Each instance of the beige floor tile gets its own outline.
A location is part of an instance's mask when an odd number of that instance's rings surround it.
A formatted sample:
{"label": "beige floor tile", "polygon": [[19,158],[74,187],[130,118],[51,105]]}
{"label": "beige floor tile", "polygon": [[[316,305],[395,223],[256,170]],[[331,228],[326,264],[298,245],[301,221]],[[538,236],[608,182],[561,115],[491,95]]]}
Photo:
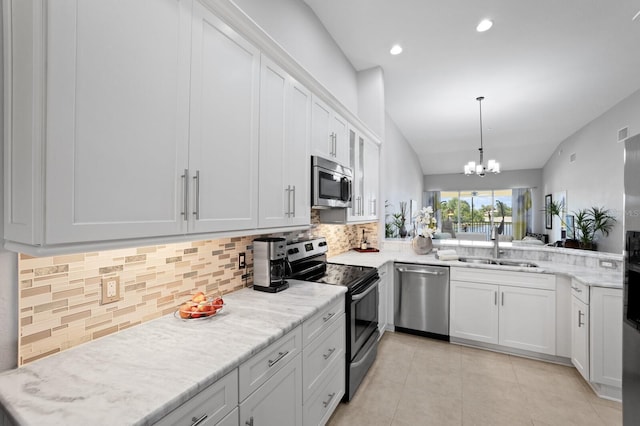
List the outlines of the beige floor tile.
{"label": "beige floor tile", "polygon": [[370,414],[375,416],[393,418],[404,388],[404,384],[386,381],[376,376],[372,376],[370,380],[361,384],[353,398],[348,404],[350,408],[359,409],[366,411]]}
{"label": "beige floor tile", "polygon": [[526,402],[524,400],[516,401],[510,400],[498,401],[495,403],[488,403],[475,400],[468,400],[464,397],[463,402],[463,426],[531,426],[533,423],[528,411]]}
{"label": "beige floor tile", "polygon": [[592,403],[592,406],[602,421],[608,426],[618,426],[622,425],[622,407],[620,403],[615,403],[620,405],[620,406],[616,408],[608,406],[602,404]]}
{"label": "beige floor tile", "polygon": [[341,403],[336,410],[326,425],[331,426],[391,426],[392,418],[378,416],[370,413],[366,410],[355,408],[345,404]]}
{"label": "beige floor tile", "polygon": [[520,385],[516,382],[505,380],[499,377],[493,377],[482,374],[469,373],[462,376],[462,394],[464,402],[469,402],[493,404],[498,404],[503,401],[526,404],[527,400],[525,393],[521,390]]}
{"label": "beige floor tile", "polygon": [[455,398],[450,396],[437,394],[415,389],[406,388],[403,392],[394,417],[394,421],[403,422],[407,424],[420,425],[462,425],[462,403],[461,398]]}
{"label": "beige floor tile", "polygon": [[528,395],[536,396],[540,394],[549,395],[561,395],[564,397],[587,402],[589,395],[592,391],[578,377],[548,372],[541,373],[541,370],[533,368],[521,367],[515,370],[517,378],[522,390]]}
{"label": "beige floor tile", "polygon": [[539,421],[551,425],[559,425],[601,426],[605,425],[590,403],[583,401],[570,396],[540,392],[535,394],[528,394],[527,397],[529,413],[534,421]]}
{"label": "beige floor tile", "polygon": [[481,374],[492,377],[498,377],[506,381],[517,382],[517,378],[509,357],[505,355],[491,352],[484,354],[480,353],[477,349],[472,352],[463,351],[461,355],[461,363],[463,374]]}
{"label": "beige floor tile", "polygon": [[548,362],[511,355],[510,360],[515,370],[522,367],[538,369],[547,372],[567,375],[573,377],[579,376],[578,371],[574,367]]}

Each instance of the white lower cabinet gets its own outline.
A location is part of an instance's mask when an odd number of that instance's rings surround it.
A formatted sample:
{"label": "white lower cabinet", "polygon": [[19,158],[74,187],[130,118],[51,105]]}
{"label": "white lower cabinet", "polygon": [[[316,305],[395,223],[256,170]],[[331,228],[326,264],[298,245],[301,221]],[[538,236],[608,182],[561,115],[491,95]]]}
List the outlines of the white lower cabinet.
{"label": "white lower cabinet", "polygon": [[237,424],[237,414],[236,412],[235,423],[232,422],[233,416],[233,409],[237,410],[238,398],[238,369],[234,370],[180,406],[156,423],[156,425],[165,426],[190,426],[194,424],[203,425],[216,425],[220,424],[224,425]]}
{"label": "white lower cabinet", "polygon": [[304,424],[306,426],[324,425],[329,419],[337,406],[340,402],[345,390],[345,362],[339,362],[328,378],[327,377],[316,392],[311,395],[309,399],[304,402],[303,412]]}
{"label": "white lower cabinet", "polygon": [[[216,426],[235,426],[239,425],[239,408],[237,407],[223,419],[220,422],[216,423]],[[202,425],[203,423],[199,424]]]}
{"label": "white lower cabinet", "polygon": [[388,304],[389,289],[393,288],[390,284],[390,274],[388,272],[387,264],[386,264],[379,268],[378,269],[380,278],[380,282],[378,286],[379,293],[378,328],[380,339],[384,333],[387,326],[388,311],[392,305]]}
{"label": "white lower cabinet", "polygon": [[555,293],[555,276],[542,274],[484,270],[467,268],[451,268],[450,297],[450,336],[459,338],[539,353],[555,355],[556,341],[555,316],[556,312]]}
{"label": "white lower cabinet", "polygon": [[584,378],[588,382],[590,379],[590,372],[589,365],[590,353],[589,326],[590,322],[589,307],[589,287],[573,279],[571,286],[572,297],[571,298],[571,359],[572,363]]}
{"label": "white lower cabinet", "polygon": [[301,355],[299,354],[283,366],[263,384],[240,404],[240,424],[248,426],[270,425],[295,426],[302,424],[302,364]]}
{"label": "white lower cabinet", "polygon": [[592,287],[590,307],[591,311],[590,329],[591,351],[590,365],[591,371],[590,378],[591,382],[621,389],[622,383],[622,330],[623,302],[622,289],[614,288]]}

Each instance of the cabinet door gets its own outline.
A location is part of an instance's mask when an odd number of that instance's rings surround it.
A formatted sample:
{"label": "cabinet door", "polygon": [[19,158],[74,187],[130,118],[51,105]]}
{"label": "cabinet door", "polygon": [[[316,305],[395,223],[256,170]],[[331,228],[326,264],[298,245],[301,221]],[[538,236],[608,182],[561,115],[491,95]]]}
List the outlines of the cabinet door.
{"label": "cabinet door", "polygon": [[622,289],[591,287],[591,328],[591,381],[617,387],[622,387],[622,318],[623,314]]}
{"label": "cabinet door", "polygon": [[349,160],[349,131],[347,121],[342,117],[334,112],[331,119],[332,125],[332,130],[334,137],[334,160],[343,165],[347,165]]}
{"label": "cabinet door", "polygon": [[354,128],[349,128],[349,159],[348,166],[352,169],[353,175],[352,198],[352,206],[347,209],[347,221],[356,221],[361,220],[364,213],[364,140],[357,132]]}
{"label": "cabinet door", "polygon": [[299,354],[240,404],[240,425],[262,425],[297,426],[302,424],[302,368],[301,355]]}
{"label": "cabinet door", "polygon": [[389,308],[388,301],[389,282],[386,264],[379,268],[380,282],[378,287],[379,293],[378,327],[380,338],[384,334],[387,324],[387,312]]}
{"label": "cabinet door", "polygon": [[589,307],[583,302],[576,297],[572,297],[571,306],[571,359],[573,364],[583,377],[589,382],[589,368]]}
{"label": "cabinet door", "polygon": [[450,336],[487,343],[498,344],[498,286],[488,284],[465,282],[451,281],[450,286]]}
{"label": "cabinet door", "polygon": [[335,160],[334,151],[334,142],[332,128],[332,110],[327,104],[315,96],[312,96],[312,143],[312,155],[314,155],[333,160]]}
{"label": "cabinet door", "polygon": [[259,209],[259,227],[282,226],[287,224],[291,209],[290,183],[288,182],[287,167],[291,164],[287,161],[286,126],[286,118],[288,111],[288,74],[263,55],[261,67],[260,102],[260,111],[259,188],[260,192]]}
{"label": "cabinet door", "polygon": [[290,194],[292,210],[289,216],[289,225],[305,225],[310,224],[310,216],[311,212],[310,203],[310,156],[309,152],[311,133],[311,93],[303,85],[292,79],[291,86],[291,101],[289,111],[287,115],[288,119],[287,129],[285,165],[288,173],[288,184],[292,186]]}
{"label": "cabinet door", "polygon": [[367,140],[364,144],[364,215],[366,219],[373,220],[378,218],[378,202],[379,180],[379,148],[377,144]]}
{"label": "cabinet door", "polygon": [[260,51],[196,1],[193,6],[192,58],[191,75],[191,114],[189,156],[191,210],[189,217],[191,232],[205,232],[256,228],[257,224],[258,206],[258,153],[260,61]]}
{"label": "cabinet door", "polygon": [[78,0],[48,3],[46,130],[46,210],[45,243],[52,244],[178,234],[186,229],[180,214],[183,204],[183,188],[180,177],[187,166],[189,107],[190,1],[168,0],[114,1]]}
{"label": "cabinet door", "polygon": [[500,340],[498,344],[515,348],[541,353],[555,355],[555,316],[556,312],[555,291],[518,287],[500,286]]}

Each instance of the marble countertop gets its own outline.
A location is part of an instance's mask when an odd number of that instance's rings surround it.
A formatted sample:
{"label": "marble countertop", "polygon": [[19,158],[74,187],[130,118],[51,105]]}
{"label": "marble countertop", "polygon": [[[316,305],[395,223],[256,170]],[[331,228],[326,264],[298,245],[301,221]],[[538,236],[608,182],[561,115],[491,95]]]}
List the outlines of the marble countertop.
{"label": "marble countertop", "polygon": [[19,425],[152,424],[288,332],[292,330],[327,305],[341,298],[346,290],[342,287],[290,280],[291,288],[279,293],[271,294],[245,289],[224,296],[225,308],[220,314],[206,320],[184,321],[169,315],[70,349],[60,353],[0,374],[0,402]]}
{"label": "marble countertop", "polygon": [[[458,261],[444,261],[436,259],[433,253],[426,255],[418,255],[411,251],[383,250],[379,252],[362,253],[351,251],[329,258],[329,262],[361,266],[380,267],[389,261],[458,267],[516,271],[525,272],[555,274],[563,274],[577,279],[587,285],[594,286],[616,288],[622,288],[623,280],[622,272],[605,268],[589,267],[557,262],[532,260],[539,267],[525,267],[466,263]],[[518,260],[510,257],[504,260]]]}

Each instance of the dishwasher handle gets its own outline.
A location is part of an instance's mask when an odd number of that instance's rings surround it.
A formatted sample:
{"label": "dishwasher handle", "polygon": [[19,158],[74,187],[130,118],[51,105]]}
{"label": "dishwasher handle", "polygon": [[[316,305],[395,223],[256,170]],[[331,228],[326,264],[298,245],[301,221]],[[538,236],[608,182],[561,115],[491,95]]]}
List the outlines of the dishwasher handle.
{"label": "dishwasher handle", "polygon": [[417,270],[401,268],[400,268],[395,269],[399,272],[404,273],[411,273],[425,275],[433,275],[438,276],[445,275],[445,272],[440,271],[422,270]]}

